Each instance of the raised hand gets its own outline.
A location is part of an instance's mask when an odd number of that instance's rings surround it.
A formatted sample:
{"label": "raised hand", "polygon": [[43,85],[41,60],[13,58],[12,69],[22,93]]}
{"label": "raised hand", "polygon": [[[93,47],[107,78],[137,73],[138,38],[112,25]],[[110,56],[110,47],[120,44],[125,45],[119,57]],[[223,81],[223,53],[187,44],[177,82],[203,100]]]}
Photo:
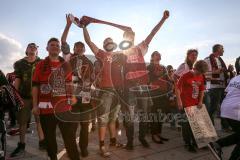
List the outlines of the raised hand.
{"label": "raised hand", "polygon": [[163,14],[163,16],[158,24],[152,29],[151,33],[147,36],[145,40],[144,40],[146,45],[148,46],[152,40],[153,38],[162,26],[167,18],[169,17],[169,11],[167,10],[165,10]]}
{"label": "raised hand", "polygon": [[76,17],[73,18],[73,24],[74,22],[77,26],[81,27],[80,20]]}
{"label": "raised hand", "polygon": [[72,17],[71,16],[73,15],[69,14],[66,14],[66,24],[67,26],[71,26],[72,22]]}
{"label": "raised hand", "polygon": [[83,16],[80,21],[79,24],[80,22],[81,27],[86,27],[90,22],[91,24],[91,17]]}
{"label": "raised hand", "polygon": [[168,10],[165,10],[163,14],[163,18],[166,19],[168,18],[170,14]]}
{"label": "raised hand", "polygon": [[78,26],[81,27],[80,21],[79,18],[75,17],[73,16],[75,15],[69,14],[65,16],[67,17],[66,18],[67,24],[73,23]]}

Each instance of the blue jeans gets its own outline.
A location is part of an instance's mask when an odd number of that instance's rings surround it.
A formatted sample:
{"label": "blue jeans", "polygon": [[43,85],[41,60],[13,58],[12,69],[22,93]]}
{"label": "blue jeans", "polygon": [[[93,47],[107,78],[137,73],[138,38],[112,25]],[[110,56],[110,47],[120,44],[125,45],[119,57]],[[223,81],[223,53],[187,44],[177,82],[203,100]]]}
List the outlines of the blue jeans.
{"label": "blue jeans", "polygon": [[[224,98],[224,88],[212,88],[214,89],[209,89],[209,90],[208,94],[204,95],[206,96],[205,99],[208,99],[208,95],[210,99],[210,103],[206,102],[208,103],[206,104],[210,106],[207,106],[210,117],[214,125],[214,114],[216,111],[220,111],[220,107],[222,102]],[[221,125],[223,129],[228,128],[229,126],[229,125],[226,119],[225,118],[221,118]]]}
{"label": "blue jeans", "polygon": [[213,123],[213,121],[212,116],[210,116],[211,108],[211,100],[209,92],[207,91],[208,92],[204,92],[203,102],[205,105],[210,117]]}
{"label": "blue jeans", "polygon": [[136,119],[134,118],[138,118],[139,122],[139,139],[143,139],[147,133],[149,126],[148,118],[148,114],[151,109],[151,103],[152,103],[150,95],[148,93],[140,95],[138,95],[135,93],[130,91],[126,91],[125,94],[125,102],[123,106],[122,105],[122,110],[124,117],[123,116],[124,124],[124,125],[126,129],[126,133],[128,144],[132,144],[134,139],[134,122]]}

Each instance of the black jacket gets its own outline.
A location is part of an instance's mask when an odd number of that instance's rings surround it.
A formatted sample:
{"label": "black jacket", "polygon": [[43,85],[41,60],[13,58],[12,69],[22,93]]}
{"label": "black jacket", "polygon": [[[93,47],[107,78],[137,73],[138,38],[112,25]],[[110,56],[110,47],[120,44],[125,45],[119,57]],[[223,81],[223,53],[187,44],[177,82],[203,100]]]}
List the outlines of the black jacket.
{"label": "black jacket", "polygon": [[239,56],[236,60],[235,65],[236,71],[239,76],[240,72],[240,58]]}

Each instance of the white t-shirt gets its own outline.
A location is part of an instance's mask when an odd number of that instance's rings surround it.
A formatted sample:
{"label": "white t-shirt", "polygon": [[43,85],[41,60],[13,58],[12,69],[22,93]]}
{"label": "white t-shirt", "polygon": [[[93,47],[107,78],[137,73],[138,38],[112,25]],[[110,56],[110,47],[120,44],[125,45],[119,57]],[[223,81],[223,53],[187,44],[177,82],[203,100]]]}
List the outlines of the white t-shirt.
{"label": "white t-shirt", "polygon": [[239,75],[235,77],[230,81],[230,82],[225,91],[227,92],[227,94],[225,98],[222,103],[221,108],[221,117],[226,118],[232,119],[235,120],[240,121],[240,75]]}
{"label": "white t-shirt", "polygon": [[176,75],[180,77],[184,74],[190,71],[190,69],[188,65],[186,64],[188,63],[182,63],[174,73]]}

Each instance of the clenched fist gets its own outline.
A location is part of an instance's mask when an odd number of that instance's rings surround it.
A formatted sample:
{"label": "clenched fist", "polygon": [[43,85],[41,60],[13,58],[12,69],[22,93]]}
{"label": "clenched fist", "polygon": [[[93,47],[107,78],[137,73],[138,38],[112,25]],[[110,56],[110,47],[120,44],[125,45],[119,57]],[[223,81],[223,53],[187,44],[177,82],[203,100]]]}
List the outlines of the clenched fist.
{"label": "clenched fist", "polygon": [[170,14],[168,10],[165,10],[163,14],[163,18],[166,19],[168,18]]}
{"label": "clenched fist", "polygon": [[90,22],[91,24],[91,18],[86,16],[83,16],[80,21],[80,23],[82,27],[86,27]]}

